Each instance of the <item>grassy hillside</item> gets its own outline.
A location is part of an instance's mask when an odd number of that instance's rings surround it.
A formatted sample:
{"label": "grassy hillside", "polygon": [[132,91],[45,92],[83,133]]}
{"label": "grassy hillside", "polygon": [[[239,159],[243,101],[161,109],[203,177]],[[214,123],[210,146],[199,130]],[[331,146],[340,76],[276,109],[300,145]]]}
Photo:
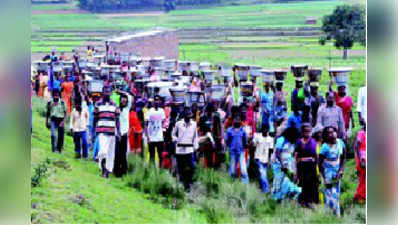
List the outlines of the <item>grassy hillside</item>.
{"label": "grassy hillside", "polygon": [[356,183],[354,161],[350,159],[343,179],[341,201],[343,213],[343,218],[336,218],[321,206],[312,210],[300,208],[295,202],[286,201],[278,204],[261,193],[255,182],[247,185],[226,176],[225,171],[219,172],[208,170],[199,169],[196,176],[196,182],[192,191],[186,195],[179,195],[180,187],[172,177],[167,173],[155,170],[139,159],[130,157],[129,161],[130,167],[128,176],[122,179],[111,177],[108,181],[100,177],[98,165],[90,161],[73,159],[73,142],[71,136],[66,136],[63,154],[51,153],[50,146],[50,132],[44,125],[43,110],[44,102],[34,98],[33,132],[31,140],[31,168],[32,176],[36,178],[38,168],[47,170],[38,180],[37,185],[31,189],[31,215],[32,223],[364,223],[366,219],[365,206],[352,205],[352,197],[355,191]]}

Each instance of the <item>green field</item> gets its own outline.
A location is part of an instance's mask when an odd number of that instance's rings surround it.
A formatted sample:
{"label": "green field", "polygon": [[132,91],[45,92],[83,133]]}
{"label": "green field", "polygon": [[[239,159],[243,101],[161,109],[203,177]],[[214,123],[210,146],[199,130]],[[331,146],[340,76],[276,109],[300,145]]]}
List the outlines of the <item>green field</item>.
{"label": "green field", "polygon": [[[314,16],[319,18],[317,26],[321,24],[320,18],[325,15],[331,13],[336,6],[344,3],[344,1],[323,1],[319,2],[302,2],[286,4],[267,4],[217,7],[208,9],[186,10],[177,10],[164,15],[144,17],[131,16],[103,19],[100,14],[92,14],[88,15],[82,14],[54,14],[32,15],[32,25],[43,30],[64,29],[86,30],[101,29],[137,29],[148,28],[156,25],[165,27],[178,28],[218,27],[241,27],[245,28],[250,27],[259,27],[263,28],[282,27],[313,26],[304,24],[307,16]],[[44,6],[36,6],[37,9]]]}
{"label": "green field", "polygon": [[71,4],[32,4],[31,6],[31,10],[43,11],[58,10],[69,10],[76,9],[76,6],[75,6]]}

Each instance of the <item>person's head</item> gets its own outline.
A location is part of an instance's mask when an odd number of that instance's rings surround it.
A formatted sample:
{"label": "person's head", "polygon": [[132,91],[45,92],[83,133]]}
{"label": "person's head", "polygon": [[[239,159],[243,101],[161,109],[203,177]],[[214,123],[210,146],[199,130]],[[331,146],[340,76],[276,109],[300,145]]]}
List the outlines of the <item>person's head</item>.
{"label": "person's head", "polygon": [[236,106],[232,106],[231,109],[231,114],[232,118],[236,118],[239,114],[239,108]]}
{"label": "person's head", "polygon": [[103,93],[103,98],[105,101],[109,101],[110,99],[111,94],[112,96],[112,90],[111,86],[106,85],[106,86],[103,87],[103,91],[102,95]]}
{"label": "person's head", "polygon": [[82,103],[81,98],[77,98],[75,102],[75,107],[78,112],[81,112],[82,110]]}
{"label": "person's head", "polygon": [[282,136],[290,143],[296,143],[296,142],[300,136],[300,134],[297,128],[293,127],[289,127],[287,128],[283,131]]}
{"label": "person's head", "polygon": [[160,88],[159,87],[155,87],[154,90],[155,95],[158,95],[160,91]]}
{"label": "person's head", "polygon": [[339,85],[337,91],[338,91],[338,95],[341,97],[347,96],[346,95],[346,86],[344,85]]}
{"label": "person's head", "polygon": [[197,103],[193,103],[191,106],[191,108],[192,112],[196,113],[198,109]]}
{"label": "person's head", "polygon": [[316,141],[316,142],[320,143],[318,142],[322,142],[322,131],[316,131],[318,132],[313,133],[313,137]]}
{"label": "person's head", "polygon": [[266,82],[265,81],[264,86],[265,91],[267,91],[268,92],[270,88],[270,82]]}
{"label": "person's head", "polygon": [[60,97],[60,91],[56,89],[57,90],[53,90],[52,95],[54,102],[58,102]]}
{"label": "person's head", "polygon": [[154,106],[156,109],[160,107],[161,105],[161,100],[160,96],[156,95],[154,98]]}
{"label": "person's head", "polygon": [[283,86],[283,82],[276,82],[276,90],[278,91],[282,91]]}
{"label": "person's head", "polygon": [[122,107],[122,108],[127,106],[128,101],[128,97],[124,94],[123,93],[120,97],[120,107]]}
{"label": "person's head", "polygon": [[337,130],[336,128],[332,126],[327,126],[329,127],[325,127],[323,131],[323,141],[329,144],[335,144],[337,141]]}
{"label": "person's head", "polygon": [[190,108],[189,107],[185,107],[184,110],[184,117],[183,117],[185,122],[189,122],[192,117],[192,112]]}
{"label": "person's head", "polygon": [[206,114],[207,116],[211,116],[212,114],[215,110],[214,109],[214,105],[212,103],[208,103],[206,107]]}
{"label": "person's head", "polygon": [[326,103],[328,107],[332,107],[334,105],[335,97],[333,92],[327,92],[325,98],[326,96]]}
{"label": "person's head", "polygon": [[302,137],[307,139],[310,138],[312,129],[312,127],[310,123],[303,123],[301,127],[301,129]]}
{"label": "person's head", "polygon": [[318,95],[318,91],[319,87],[315,85],[311,85],[310,88],[310,94],[313,96],[317,96]]}
{"label": "person's head", "polygon": [[264,124],[262,127],[261,131],[263,132],[261,132],[263,137],[266,137],[268,135],[269,129],[269,125],[268,124]]}
{"label": "person's head", "polygon": [[303,81],[301,80],[297,80],[295,82],[297,90],[298,89],[303,87]]}
{"label": "person's head", "polygon": [[235,118],[233,124],[234,128],[239,128],[241,125],[241,119],[239,116]]}

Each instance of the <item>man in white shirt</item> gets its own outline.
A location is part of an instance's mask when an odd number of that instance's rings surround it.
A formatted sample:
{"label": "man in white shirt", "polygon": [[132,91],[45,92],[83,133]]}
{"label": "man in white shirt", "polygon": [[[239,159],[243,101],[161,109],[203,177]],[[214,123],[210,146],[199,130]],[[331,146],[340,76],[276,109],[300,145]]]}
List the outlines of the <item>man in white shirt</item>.
{"label": "man in white shirt", "polygon": [[269,187],[267,177],[267,170],[269,159],[269,151],[274,148],[274,141],[272,137],[268,136],[268,131],[269,129],[266,124],[262,129],[262,132],[257,132],[254,134],[253,143],[256,148],[255,153],[255,160],[258,167],[259,173],[260,182],[262,190],[265,194],[269,192]]}
{"label": "man in white shirt", "polygon": [[176,155],[178,172],[180,181],[182,182],[186,190],[190,188],[193,182],[194,168],[194,153],[199,147],[198,141],[197,124],[192,119],[192,112],[187,106],[184,110],[184,115],[183,119],[178,121],[175,126],[172,133],[172,137],[174,142],[176,142]]}
{"label": "man in white shirt", "polygon": [[162,126],[164,121],[166,117],[165,114],[164,109],[160,107],[161,99],[160,101],[160,96],[155,96],[154,101],[154,107],[150,108],[145,115],[146,129],[146,136],[148,140],[148,147],[150,155],[150,160],[155,164],[155,150],[156,148],[159,160],[159,168],[161,164],[161,156],[163,149],[164,139],[163,134],[163,130]]}
{"label": "man in white shirt", "polygon": [[358,116],[360,120],[360,123],[363,124],[367,122],[367,90],[366,86],[364,86],[360,88],[358,92],[357,103],[357,108]]}
{"label": "man in white shirt", "polygon": [[83,158],[87,159],[88,157],[88,151],[87,132],[87,128],[89,120],[89,117],[87,107],[82,107],[82,102],[80,98],[79,100],[75,102],[75,107],[71,113],[70,120],[70,128],[72,132],[75,148],[75,158],[81,158],[81,147],[82,145],[83,153]]}

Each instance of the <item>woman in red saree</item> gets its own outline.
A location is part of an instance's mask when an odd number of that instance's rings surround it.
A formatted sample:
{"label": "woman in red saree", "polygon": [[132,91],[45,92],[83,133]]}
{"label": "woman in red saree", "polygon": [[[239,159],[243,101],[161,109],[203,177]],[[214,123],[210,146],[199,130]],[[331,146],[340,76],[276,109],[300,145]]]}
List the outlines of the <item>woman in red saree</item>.
{"label": "woman in red saree", "polygon": [[354,201],[356,201],[360,203],[364,203],[366,200],[366,126],[367,125],[363,124],[363,129],[360,130],[357,135],[357,139],[354,147],[355,151],[355,159],[357,172],[359,183],[356,192],[354,196]]}
{"label": "woman in red saree", "polygon": [[67,112],[69,116],[72,110],[72,97],[74,84],[71,80],[69,75],[67,76],[66,77],[66,81],[64,81],[61,85],[62,91],[62,95],[63,99],[66,104],[67,108]]}
{"label": "woman in red saree", "polygon": [[132,105],[129,116],[129,132],[128,136],[130,148],[130,151],[134,153],[139,154],[142,152],[142,134],[143,130],[136,111],[135,110],[135,104],[132,104]]}
{"label": "woman in red saree", "polygon": [[354,128],[354,120],[352,110],[352,108],[354,104],[352,98],[346,94],[346,86],[344,85],[340,85],[338,86],[338,90],[336,93],[335,91],[336,105],[339,106],[342,110],[344,120],[345,128],[346,131],[349,129],[350,121],[352,125],[352,128]]}

